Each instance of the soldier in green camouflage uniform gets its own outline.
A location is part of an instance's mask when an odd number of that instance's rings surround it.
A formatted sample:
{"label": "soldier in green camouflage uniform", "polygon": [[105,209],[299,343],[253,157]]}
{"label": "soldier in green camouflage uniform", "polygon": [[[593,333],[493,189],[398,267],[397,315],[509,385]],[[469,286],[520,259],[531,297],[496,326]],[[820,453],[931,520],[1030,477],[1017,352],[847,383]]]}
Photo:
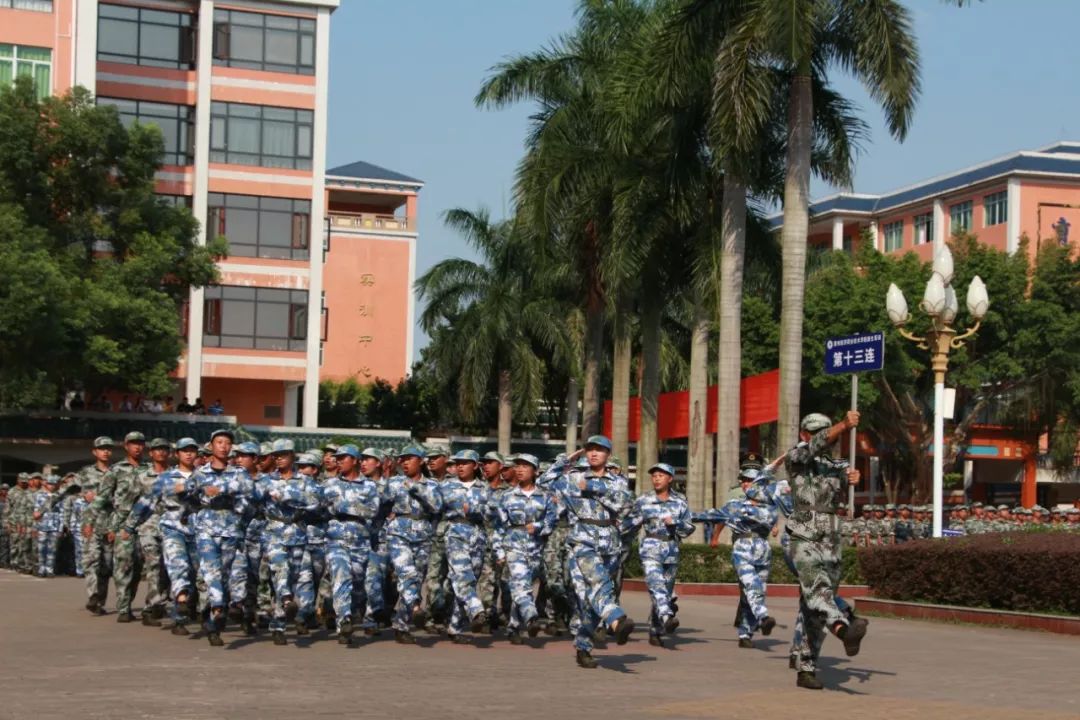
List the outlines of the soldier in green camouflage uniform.
{"label": "soldier in green camouflage uniform", "polygon": [[10,567],[10,548],[8,527],[9,523],[8,512],[9,508],[8,499],[9,487],[5,484],[0,484],[0,567],[5,568]]}
{"label": "soldier in green camouflage uniform", "polygon": [[124,623],[132,621],[131,603],[136,592],[141,560],[137,536],[130,535],[122,527],[134,504],[142,496],[144,485],[143,478],[148,468],[142,462],[142,454],[145,447],[145,439],[141,432],[132,432],[125,435],[124,445],[126,456],[124,460],[113,465],[103,479],[100,490],[94,502],[95,510],[108,517],[108,530],[107,539],[113,542],[113,578],[117,595],[117,622]]}
{"label": "soldier in green camouflage uniform", "polygon": [[19,496],[19,501],[15,511],[16,522],[19,530],[19,539],[20,573],[33,574],[36,569],[36,558],[34,538],[35,534],[32,513],[33,515],[34,496],[40,490],[42,474],[35,472],[27,475],[27,483],[23,493]]}
{"label": "soldier in green camouflage uniform", "polygon": [[[138,528],[138,545],[142,560],[142,580],[146,587],[146,597],[141,615],[143,624],[147,626],[159,627],[165,614],[165,606],[169,591],[169,581],[162,561],[162,536],[159,525],[160,518],[163,511],[163,505],[155,503],[155,513]],[[169,459],[171,452],[171,444],[163,438],[154,438],[148,445],[152,464],[142,476],[143,485],[142,494],[146,495],[150,493],[159,475],[169,470]]]}
{"label": "soldier in green camouflage uniform", "polygon": [[859,472],[824,455],[843,433],[858,426],[859,412],[849,411],[842,422],[832,425],[826,416],[814,413],[805,417],[800,424],[800,443],[787,453],[785,462],[795,508],[788,522],[793,562],[797,570],[800,587],[800,612],[804,622],[805,643],[797,661],[797,686],[811,689],[822,689],[822,685],[816,677],[816,665],[827,629],[841,639],[848,657],[858,654],[868,623],[864,618],[849,619],[836,605],[835,598],[840,582],[841,555],[836,508],[849,486],[859,483]]}
{"label": "soldier in green camouflage uniform", "polygon": [[26,473],[18,473],[16,486],[8,492],[7,519],[7,529],[9,537],[10,553],[10,565],[13,570],[23,572],[24,564],[23,553],[21,516],[23,499],[28,490],[28,477]]}
{"label": "soldier in green camouflage uniform", "polygon": [[839,531],[842,546],[853,546],[853,541],[852,533],[853,531],[853,521],[848,516],[846,503],[840,503],[837,507],[836,514],[839,520]]}
{"label": "soldier in green camouflage uniform", "polygon": [[108,471],[114,445],[110,438],[102,436],[95,439],[92,451],[95,462],[82,468],[77,475],[77,481],[86,504],[80,520],[83,539],[83,568],[88,598],[86,608],[93,614],[102,616],[108,592],[108,581],[112,573],[113,559],[112,544],[107,540],[108,526],[108,515],[94,506],[103,481]]}
{"label": "soldier in green camouflage uniform", "polygon": [[884,517],[882,520],[882,536],[883,544],[895,544],[895,528],[897,519],[896,514],[897,506],[893,503],[887,503],[884,508]]}

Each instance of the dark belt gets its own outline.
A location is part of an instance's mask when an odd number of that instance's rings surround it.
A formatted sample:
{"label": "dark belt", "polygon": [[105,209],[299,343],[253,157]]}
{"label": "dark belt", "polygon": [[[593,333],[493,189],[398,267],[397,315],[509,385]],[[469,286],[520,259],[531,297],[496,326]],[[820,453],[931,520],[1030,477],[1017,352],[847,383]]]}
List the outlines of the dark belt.
{"label": "dark belt", "polygon": [[582,524],[603,527],[615,527],[615,521],[611,519],[578,518],[577,523]]}
{"label": "dark belt", "polygon": [[234,503],[234,499],[230,496],[217,496],[219,497],[212,498],[206,507],[212,510],[228,510],[233,509]]}
{"label": "dark belt", "polygon": [[670,541],[674,539],[669,533],[647,533],[646,536],[647,539],[652,539],[666,541]]}
{"label": "dark belt", "polygon": [[447,521],[453,524],[466,524],[477,527],[483,527],[484,523],[482,521],[465,518],[449,518]]}
{"label": "dark belt", "polygon": [[429,518],[425,515],[418,514],[414,513],[395,513],[395,518],[406,518],[418,520],[428,520]]}
{"label": "dark belt", "polygon": [[340,522],[352,522],[364,524],[368,524],[368,519],[364,517],[347,513],[336,513],[331,517]]}

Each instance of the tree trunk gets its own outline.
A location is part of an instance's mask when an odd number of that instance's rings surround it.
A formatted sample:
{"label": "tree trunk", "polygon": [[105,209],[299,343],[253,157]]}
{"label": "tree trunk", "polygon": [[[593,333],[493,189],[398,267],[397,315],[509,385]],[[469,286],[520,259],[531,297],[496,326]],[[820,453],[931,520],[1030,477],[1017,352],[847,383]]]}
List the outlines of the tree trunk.
{"label": "tree trunk", "polygon": [[642,369],[640,426],[636,462],[639,477],[657,462],[658,446],[658,401],[660,381],[660,329],[663,307],[662,302],[652,301],[645,308],[641,316],[642,330]]}
{"label": "tree trunk", "polygon": [[717,480],[723,490],[738,484],[738,471],[740,446],[741,380],[741,304],[745,246],[746,216],[746,188],[731,171],[724,173],[724,189],[722,201],[722,229],[720,265],[719,316],[717,449],[716,472]]}
{"label": "tree trunk", "polygon": [[511,397],[512,383],[510,370],[500,370],[498,377],[498,452],[503,455],[510,455],[511,449],[512,403]]}
{"label": "tree trunk", "polygon": [[577,437],[578,425],[579,386],[576,377],[570,376],[567,386],[565,430],[566,434],[566,441],[565,450],[568,455],[574,452],[578,446]]}
{"label": "tree trunk", "polygon": [[611,428],[613,449],[613,454],[627,466],[631,463],[629,448],[629,417],[630,379],[632,352],[632,339],[630,331],[630,321],[625,293],[617,304],[614,322],[614,346],[612,396],[612,424]]}
{"label": "tree trunk", "polygon": [[604,319],[602,299],[590,297],[586,312],[585,355],[584,378],[583,420],[582,435],[586,437],[599,433],[601,425],[601,414],[599,381],[600,369],[604,354],[603,339],[604,341],[603,323]]}
{"label": "tree trunk", "polygon": [[706,434],[708,399],[709,314],[702,294],[699,290],[694,297],[694,323],[692,329],[690,353],[689,414],[688,460],[686,494],[691,510],[701,510],[706,508],[707,452]]}
{"label": "tree trunk", "polygon": [[778,437],[778,451],[783,452],[794,446],[797,440],[800,411],[801,376],[803,357],[802,343],[804,312],[805,273],[807,246],[812,114],[811,82],[808,69],[794,77],[791,84],[784,198],[784,216],[782,234],[782,277],[779,363],[780,367]]}

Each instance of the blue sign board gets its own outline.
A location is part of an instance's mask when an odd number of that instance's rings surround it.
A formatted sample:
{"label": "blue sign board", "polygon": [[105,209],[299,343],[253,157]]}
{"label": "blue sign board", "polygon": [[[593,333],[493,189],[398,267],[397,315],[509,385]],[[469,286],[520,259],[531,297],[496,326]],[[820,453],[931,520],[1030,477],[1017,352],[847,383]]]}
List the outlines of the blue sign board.
{"label": "blue sign board", "polygon": [[830,339],[826,341],[824,367],[826,374],[840,374],[869,371],[877,371],[883,369],[884,347],[884,335],[880,332],[870,332]]}

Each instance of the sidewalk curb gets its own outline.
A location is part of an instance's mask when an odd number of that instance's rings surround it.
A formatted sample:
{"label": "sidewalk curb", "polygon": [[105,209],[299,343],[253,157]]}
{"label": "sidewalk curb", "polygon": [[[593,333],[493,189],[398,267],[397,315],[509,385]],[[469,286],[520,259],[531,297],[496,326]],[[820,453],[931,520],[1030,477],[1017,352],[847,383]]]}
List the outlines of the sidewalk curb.
{"label": "sidewalk curb", "polygon": [[860,596],[855,598],[856,606],[860,614],[874,615],[879,614],[909,619],[960,622],[981,625],[1030,630],[1039,630],[1053,633],[1080,636],[1080,617],[1050,615],[968,607],[915,603]]}
{"label": "sidewalk curb", "polygon": [[[680,596],[705,596],[736,597],[740,596],[740,587],[738,583],[675,583],[675,593]],[[799,586],[795,584],[778,584],[767,585],[767,592],[770,597],[783,598],[799,598]],[[867,585],[841,585],[840,592],[843,596],[850,596],[854,594],[866,596],[872,593]],[[625,579],[623,586],[623,590],[643,592],[648,590],[644,579]]]}

